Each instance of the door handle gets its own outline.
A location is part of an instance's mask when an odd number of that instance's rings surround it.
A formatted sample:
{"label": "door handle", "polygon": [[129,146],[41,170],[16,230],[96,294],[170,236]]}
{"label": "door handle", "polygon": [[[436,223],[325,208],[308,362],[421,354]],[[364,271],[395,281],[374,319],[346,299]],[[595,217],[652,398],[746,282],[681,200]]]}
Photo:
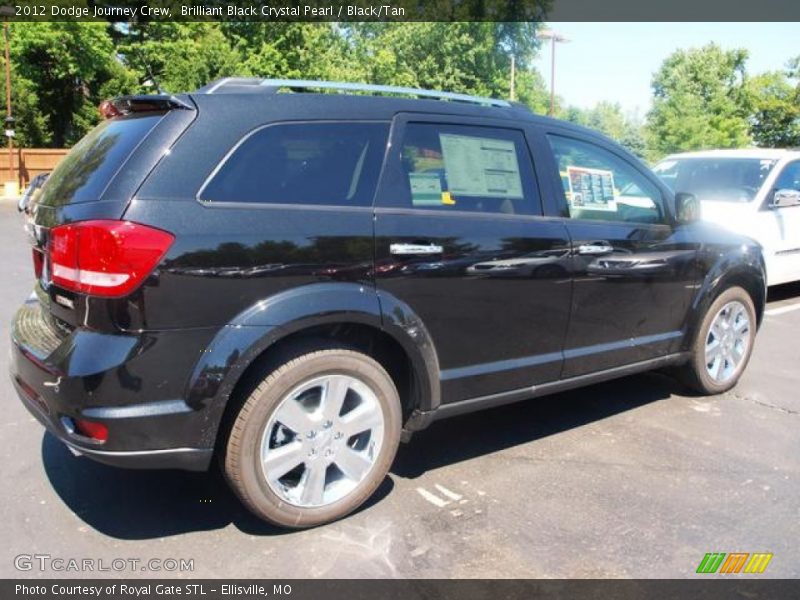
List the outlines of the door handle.
{"label": "door handle", "polygon": [[576,252],[580,255],[586,255],[597,256],[613,253],[613,247],[608,242],[602,241],[598,241],[579,245]]}
{"label": "door handle", "polygon": [[390,254],[398,256],[420,256],[442,254],[444,248],[440,245],[430,244],[394,243],[390,245]]}

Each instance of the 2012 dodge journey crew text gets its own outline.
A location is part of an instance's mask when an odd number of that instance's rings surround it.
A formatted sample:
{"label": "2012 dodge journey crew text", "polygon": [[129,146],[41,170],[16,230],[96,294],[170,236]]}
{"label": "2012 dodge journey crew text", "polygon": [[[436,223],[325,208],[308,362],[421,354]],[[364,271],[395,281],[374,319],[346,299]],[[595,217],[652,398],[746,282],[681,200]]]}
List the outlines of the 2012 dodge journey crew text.
{"label": "2012 dodge journey crew text", "polygon": [[249,509],[266,520],[287,527],[309,527],[339,518],[359,507],[385,478],[401,440],[441,418],[652,369],[667,368],[703,394],[720,393],[734,386],[748,361],[765,306],[765,272],[759,245],[699,220],[695,197],[670,191],[640,161],[608,139],[583,128],[535,115],[515,103],[443,92],[328,82],[229,78],[188,94],[123,97],[101,105],[107,118],[75,146],[48,179],[32,211],[31,237],[36,289],[16,314],[12,329],[12,379],[24,404],[52,433],[77,452],[105,463],[133,467],[205,470],[216,456],[231,486]]}

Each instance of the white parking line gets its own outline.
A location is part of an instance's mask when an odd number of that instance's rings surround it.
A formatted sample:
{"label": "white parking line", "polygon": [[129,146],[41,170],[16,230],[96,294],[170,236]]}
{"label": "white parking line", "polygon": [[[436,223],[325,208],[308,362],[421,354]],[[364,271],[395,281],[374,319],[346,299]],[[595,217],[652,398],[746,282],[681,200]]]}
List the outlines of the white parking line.
{"label": "white parking line", "polygon": [[445,500],[434,494],[418,486],[417,491],[424,499],[440,508],[450,504],[450,501]]}
{"label": "white parking line", "polygon": [[800,310],[800,303],[797,303],[766,310],[764,314],[768,316],[773,316],[782,314],[797,310]]}
{"label": "white parking line", "polygon": [[438,484],[434,484],[434,487],[441,493],[452,500],[458,501],[462,499],[462,495],[456,493],[450,490],[445,487]]}

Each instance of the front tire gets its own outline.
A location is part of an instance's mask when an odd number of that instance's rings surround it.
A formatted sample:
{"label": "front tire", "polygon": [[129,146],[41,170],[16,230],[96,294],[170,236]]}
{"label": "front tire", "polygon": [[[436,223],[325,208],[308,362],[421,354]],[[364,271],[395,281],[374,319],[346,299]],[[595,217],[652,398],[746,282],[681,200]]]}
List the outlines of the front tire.
{"label": "front tire", "polygon": [[277,525],[294,528],[311,527],[339,519],[354,511],[373,494],[385,477],[392,463],[400,440],[401,420],[400,399],[392,379],[381,365],[368,356],[345,348],[311,351],[287,362],[268,375],[246,400],[233,423],[225,450],[224,471],[231,486],[246,506],[256,515]]}
{"label": "front tire", "polygon": [[718,296],[709,308],[697,333],[691,349],[691,359],[679,372],[680,377],[688,386],[705,395],[719,394],[731,389],[736,385],[750,358],[754,344],[757,324],[755,310],[750,296],[742,287],[731,287]]}

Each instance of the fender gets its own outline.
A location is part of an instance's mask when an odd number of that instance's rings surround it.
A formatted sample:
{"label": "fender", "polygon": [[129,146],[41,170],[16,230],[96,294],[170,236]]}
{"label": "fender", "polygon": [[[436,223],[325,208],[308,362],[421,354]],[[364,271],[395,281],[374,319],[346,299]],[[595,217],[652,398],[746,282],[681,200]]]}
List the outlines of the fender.
{"label": "fender", "polygon": [[421,390],[417,390],[418,403],[414,411],[403,428],[408,431],[416,431],[424,429],[433,421],[433,416],[441,403],[440,370],[437,353],[431,337],[421,318],[405,303],[389,293],[380,290],[377,295],[380,304],[384,331],[388,333],[403,347],[410,359]]}
{"label": "fender", "polygon": [[755,244],[745,244],[734,247],[711,244],[699,248],[698,263],[702,270],[702,279],[689,311],[686,334],[684,338],[684,349],[688,349],[708,309],[720,292],[731,285],[745,285],[751,293],[757,292],[754,299],[757,323],[760,326],[766,301],[766,268],[760,247]]}
{"label": "fender", "polygon": [[235,317],[230,323],[220,329],[197,362],[186,388],[187,404],[197,410],[205,409],[207,419],[215,425],[206,429],[208,438],[202,441],[212,446],[227,402],[237,383],[248,366],[268,348],[288,335],[319,325],[338,323],[356,323],[371,326],[386,333],[399,343],[410,359],[420,389],[416,390],[419,400],[414,416],[432,411],[440,404],[438,359],[430,335],[418,316],[406,305],[390,295],[380,294],[371,286],[342,282],[338,283],[317,283],[291,289],[261,300]]}

